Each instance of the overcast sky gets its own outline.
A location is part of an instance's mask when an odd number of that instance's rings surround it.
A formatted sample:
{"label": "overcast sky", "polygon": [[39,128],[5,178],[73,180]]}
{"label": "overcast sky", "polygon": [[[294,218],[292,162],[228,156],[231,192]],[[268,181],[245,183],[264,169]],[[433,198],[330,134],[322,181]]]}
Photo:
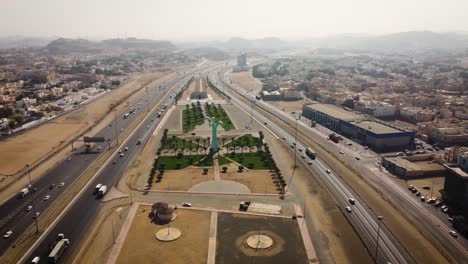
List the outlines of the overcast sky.
{"label": "overcast sky", "polygon": [[468,32],[468,0],[0,0],[0,36],[20,35],[31,36],[51,36],[97,38],[122,37],[142,37],[156,39],[194,40],[222,38],[235,36],[253,38],[275,36],[287,39],[293,39],[348,33],[381,34],[406,31],[419,30]]}

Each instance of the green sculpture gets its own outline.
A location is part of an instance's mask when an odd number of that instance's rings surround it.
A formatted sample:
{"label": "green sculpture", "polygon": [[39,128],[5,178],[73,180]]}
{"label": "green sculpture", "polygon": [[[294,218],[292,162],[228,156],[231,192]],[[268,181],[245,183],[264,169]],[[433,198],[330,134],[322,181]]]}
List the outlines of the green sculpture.
{"label": "green sculpture", "polygon": [[217,129],[218,125],[223,124],[222,122],[216,119],[216,117],[207,117],[210,123],[210,125],[212,129],[211,146],[211,151],[212,149],[213,153],[217,152],[219,149],[218,144],[217,133]]}

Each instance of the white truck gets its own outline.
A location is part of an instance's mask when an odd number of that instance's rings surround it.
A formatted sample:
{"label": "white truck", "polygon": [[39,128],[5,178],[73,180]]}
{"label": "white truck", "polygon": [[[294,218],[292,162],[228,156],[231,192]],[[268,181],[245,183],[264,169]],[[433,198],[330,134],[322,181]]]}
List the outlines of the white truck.
{"label": "white truck", "polygon": [[106,185],[102,185],[98,191],[97,196],[99,197],[103,197],[107,191],[107,187]]}
{"label": "white truck", "polygon": [[64,237],[64,234],[59,234],[55,243],[48,257],[49,263],[57,263],[58,260],[62,255],[64,251],[68,246],[69,244],[69,240]]}
{"label": "white truck", "polygon": [[23,188],[20,192],[19,194],[21,197],[25,197],[28,193],[29,195],[29,189],[28,188]]}

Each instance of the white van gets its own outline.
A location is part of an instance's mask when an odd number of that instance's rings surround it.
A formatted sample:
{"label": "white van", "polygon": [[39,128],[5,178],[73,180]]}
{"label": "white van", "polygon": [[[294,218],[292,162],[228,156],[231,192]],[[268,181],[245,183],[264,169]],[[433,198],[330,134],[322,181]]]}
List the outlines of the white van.
{"label": "white van", "polygon": [[40,259],[41,258],[37,256],[35,257],[34,257],[31,263],[37,264],[38,262],[39,264]]}

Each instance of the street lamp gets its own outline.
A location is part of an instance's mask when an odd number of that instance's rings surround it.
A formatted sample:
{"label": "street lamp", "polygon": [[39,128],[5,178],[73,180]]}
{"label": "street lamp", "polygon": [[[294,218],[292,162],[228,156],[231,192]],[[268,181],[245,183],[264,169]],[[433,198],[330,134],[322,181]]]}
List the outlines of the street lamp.
{"label": "street lamp", "polygon": [[380,236],[380,226],[383,219],[383,216],[378,216],[378,227],[376,243],[375,258],[375,263],[377,263],[378,257],[379,240]]}

